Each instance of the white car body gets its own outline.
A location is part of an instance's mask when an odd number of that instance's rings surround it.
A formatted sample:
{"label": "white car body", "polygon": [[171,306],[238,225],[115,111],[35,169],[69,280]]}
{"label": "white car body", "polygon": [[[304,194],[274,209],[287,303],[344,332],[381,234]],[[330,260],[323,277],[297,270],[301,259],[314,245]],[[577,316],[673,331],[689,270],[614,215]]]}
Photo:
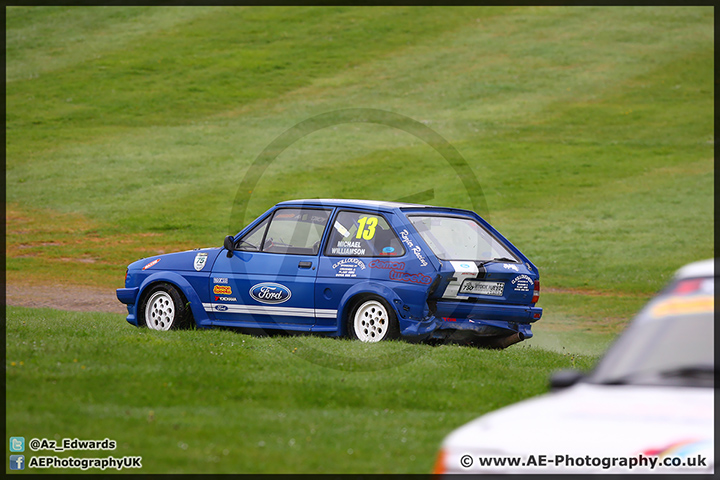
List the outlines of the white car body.
{"label": "white car body", "polygon": [[[452,432],[443,442],[445,473],[712,473],[714,422],[714,390],[710,388],[689,388],[579,384],[566,390],[536,397],[485,415]],[[686,468],[658,466],[652,468],[651,457],[656,456],[656,466],[666,457],[681,457],[693,460],[698,455],[706,459],[706,469],[701,466]],[[480,465],[481,458],[519,457],[526,466]],[[460,462],[465,455],[471,455],[472,464],[466,467]],[[638,464],[630,466],[631,458],[637,458]],[[639,461],[640,455],[647,457],[647,461]],[[621,459],[627,459],[627,465],[623,466]]]}
{"label": "white car body", "polygon": [[[669,385],[635,384],[634,376],[630,381],[606,384],[581,381],[566,388],[523,401],[487,414],[453,431],[443,442],[434,473],[532,473],[536,474],[631,473],[714,473],[714,388],[681,383]],[[637,333],[656,322],[661,328],[664,322],[683,320],[683,315],[703,315],[702,322],[710,331],[697,332],[704,348],[712,350],[714,299],[714,260],[689,264],[678,271],[669,287],[647,305],[626,330],[631,341]],[[670,364],[674,360],[672,351],[666,351]],[[692,289],[689,295],[681,282],[687,280],[685,286]],[[653,354],[662,359],[663,354],[657,351]],[[614,358],[614,366],[623,364]],[[677,341],[686,341],[680,334]],[[691,340],[694,333],[686,333]],[[654,353],[648,349],[648,357]]]}

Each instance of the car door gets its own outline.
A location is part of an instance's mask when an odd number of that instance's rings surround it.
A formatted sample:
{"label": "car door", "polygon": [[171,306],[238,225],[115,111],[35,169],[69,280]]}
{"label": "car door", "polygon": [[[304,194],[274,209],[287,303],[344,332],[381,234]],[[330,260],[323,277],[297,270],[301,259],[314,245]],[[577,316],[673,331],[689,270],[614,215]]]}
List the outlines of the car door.
{"label": "car door", "polygon": [[[323,254],[320,258],[315,293],[315,305],[317,310],[331,312],[338,309],[338,303],[348,290],[356,284],[373,280],[377,283],[393,278],[397,271],[390,269],[390,265],[401,265],[400,269],[404,269],[404,263],[391,261],[405,256],[406,251],[399,237],[391,227],[386,217],[392,217],[390,213],[384,214],[376,211],[355,209],[341,209],[337,213],[332,222]],[[337,315],[318,315],[317,330],[334,328],[337,324]]]}
{"label": "car door", "polygon": [[288,207],[277,209],[266,219],[237,241],[232,257],[222,254],[214,264],[210,281],[211,308],[217,324],[236,324],[266,326],[284,326],[298,330],[310,329],[315,323],[314,287],[321,239],[331,213],[331,209]]}

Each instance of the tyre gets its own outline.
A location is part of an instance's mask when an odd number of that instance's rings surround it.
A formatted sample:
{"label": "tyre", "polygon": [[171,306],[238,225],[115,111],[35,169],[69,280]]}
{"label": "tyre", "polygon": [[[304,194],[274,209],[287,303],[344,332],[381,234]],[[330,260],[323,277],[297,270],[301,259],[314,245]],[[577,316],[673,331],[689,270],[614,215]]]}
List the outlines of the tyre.
{"label": "tyre", "polygon": [[397,319],[395,313],[385,300],[378,297],[368,297],[358,302],[352,310],[348,318],[348,330],[350,337],[364,342],[373,343],[388,339],[398,338],[399,334],[399,329]]}
{"label": "tyre", "polygon": [[187,328],[191,323],[192,315],[189,308],[180,292],[174,286],[167,284],[161,284],[152,288],[146,296],[141,309],[145,325],[150,329],[166,331],[175,328]]}

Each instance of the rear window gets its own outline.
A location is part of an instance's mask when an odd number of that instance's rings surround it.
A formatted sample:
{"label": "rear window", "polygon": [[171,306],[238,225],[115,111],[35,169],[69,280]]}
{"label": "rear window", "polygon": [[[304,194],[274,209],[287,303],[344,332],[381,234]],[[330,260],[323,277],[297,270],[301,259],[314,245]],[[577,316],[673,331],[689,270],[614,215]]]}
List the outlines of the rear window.
{"label": "rear window", "polygon": [[446,260],[484,261],[496,259],[518,262],[517,257],[496,238],[476,221],[470,218],[446,216],[413,215],[408,217],[417,231],[439,259]]}

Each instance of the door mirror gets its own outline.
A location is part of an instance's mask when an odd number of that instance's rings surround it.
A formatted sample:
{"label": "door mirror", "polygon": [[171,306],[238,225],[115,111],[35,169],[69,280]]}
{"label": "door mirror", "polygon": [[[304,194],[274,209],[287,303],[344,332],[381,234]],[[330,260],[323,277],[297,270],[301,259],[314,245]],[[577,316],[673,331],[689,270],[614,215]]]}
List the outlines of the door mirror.
{"label": "door mirror", "polygon": [[234,246],[234,237],[230,235],[229,235],[225,237],[224,244],[224,248],[227,249],[227,257],[229,258],[233,256]]}

